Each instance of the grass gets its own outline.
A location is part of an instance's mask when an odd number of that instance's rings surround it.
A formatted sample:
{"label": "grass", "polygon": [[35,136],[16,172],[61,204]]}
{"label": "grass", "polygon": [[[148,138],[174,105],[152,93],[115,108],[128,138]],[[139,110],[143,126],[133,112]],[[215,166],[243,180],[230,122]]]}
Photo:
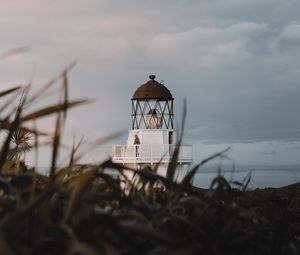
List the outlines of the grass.
{"label": "grass", "polygon": [[[30,96],[30,86],[13,88],[0,92],[0,100],[12,95],[15,100],[4,104],[0,109],[1,132],[5,132],[6,136],[1,146],[0,159],[0,254],[93,254],[253,254],[297,254],[300,250],[300,207],[299,198],[300,192],[298,186],[288,189],[246,191],[250,178],[243,183],[230,183],[220,175],[216,176],[209,190],[197,189],[191,185],[193,177],[202,165],[213,159],[225,156],[227,149],[215,154],[194,166],[180,184],[173,180],[178,154],[178,149],[174,154],[166,177],[159,176],[150,167],[137,171],[131,169],[138,177],[138,185],[134,184],[123,175],[122,167],[108,160],[100,164],[79,164],[82,156],[79,152],[82,140],[72,146],[69,159],[64,166],[58,166],[57,161],[61,144],[62,133],[69,109],[89,102],[85,99],[73,100],[68,99],[68,74],[73,64],[36,93]],[[29,169],[24,162],[24,156],[30,150],[38,150],[42,137],[47,137],[51,146],[51,168],[49,176],[38,174],[34,168]],[[59,95],[61,102],[27,113],[28,106],[34,107],[35,103],[46,96],[50,89],[61,82],[61,89]],[[56,116],[54,134],[49,134],[36,128],[35,122],[44,116]],[[117,171],[123,178],[115,179],[104,172],[107,168]],[[112,137],[106,137],[92,144],[92,148]],[[181,144],[182,132],[177,143]],[[129,187],[125,192],[124,186]],[[158,181],[161,188],[157,188]],[[184,117],[181,130],[184,125]]]}

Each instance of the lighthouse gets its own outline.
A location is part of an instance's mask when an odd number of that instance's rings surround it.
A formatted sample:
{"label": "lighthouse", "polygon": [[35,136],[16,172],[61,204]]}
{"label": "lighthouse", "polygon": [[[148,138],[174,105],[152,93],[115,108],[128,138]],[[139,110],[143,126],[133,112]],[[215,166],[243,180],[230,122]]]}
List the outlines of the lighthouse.
{"label": "lighthouse", "polygon": [[[158,175],[166,176],[168,166],[172,158],[173,153],[176,147],[177,135],[174,126],[174,108],[173,110],[174,99],[169,89],[163,84],[156,81],[155,75],[149,75],[150,80],[138,87],[131,98],[132,110],[131,114],[132,122],[132,127],[128,134],[127,145],[112,145],[112,161],[137,170],[142,169],[147,166],[157,169]],[[178,182],[187,173],[189,166],[192,162],[192,145],[180,145],[177,161],[177,170],[175,176]],[[131,178],[130,173],[126,173],[127,175]]]}

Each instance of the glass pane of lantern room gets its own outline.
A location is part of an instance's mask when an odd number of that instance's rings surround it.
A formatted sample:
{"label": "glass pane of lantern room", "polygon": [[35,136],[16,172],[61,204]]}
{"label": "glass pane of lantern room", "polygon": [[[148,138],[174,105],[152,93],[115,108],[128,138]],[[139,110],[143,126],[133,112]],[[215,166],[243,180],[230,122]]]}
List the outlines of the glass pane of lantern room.
{"label": "glass pane of lantern room", "polygon": [[147,114],[150,108],[149,104],[147,100],[143,101],[141,101],[141,105],[143,109],[143,114]]}
{"label": "glass pane of lantern room", "polygon": [[143,107],[139,101],[135,101],[135,104],[136,114],[140,115],[142,113]]}
{"label": "glass pane of lantern room", "polygon": [[148,100],[148,103],[150,108],[149,111],[151,109],[155,109],[157,100],[150,99],[152,100]]}
{"label": "glass pane of lantern room", "polygon": [[159,109],[159,112],[163,114],[166,113],[166,101],[160,101],[157,103],[157,107],[155,108]]}

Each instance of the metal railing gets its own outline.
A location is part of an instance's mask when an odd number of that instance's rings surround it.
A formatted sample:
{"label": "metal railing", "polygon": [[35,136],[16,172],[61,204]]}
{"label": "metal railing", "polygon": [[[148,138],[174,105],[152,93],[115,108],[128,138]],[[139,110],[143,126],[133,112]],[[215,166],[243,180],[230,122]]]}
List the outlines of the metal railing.
{"label": "metal railing", "polygon": [[[136,162],[155,163],[160,161],[163,162],[169,162],[172,157],[174,151],[176,146],[174,145],[150,144],[152,145],[112,145],[112,161],[119,163],[138,163]],[[192,145],[184,145],[179,147],[179,151],[178,162],[184,163],[187,162],[187,163],[192,162]]]}

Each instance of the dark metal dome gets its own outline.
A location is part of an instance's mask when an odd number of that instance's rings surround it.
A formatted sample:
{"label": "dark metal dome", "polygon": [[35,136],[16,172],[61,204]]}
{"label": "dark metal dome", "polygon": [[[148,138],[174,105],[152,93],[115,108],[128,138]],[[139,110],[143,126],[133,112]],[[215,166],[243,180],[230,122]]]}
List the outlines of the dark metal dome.
{"label": "dark metal dome", "polygon": [[154,99],[163,100],[173,100],[173,97],[171,93],[168,88],[167,88],[162,84],[158,82],[155,80],[156,76],[155,75],[151,75],[149,76],[150,80],[149,81],[142,85],[135,91],[133,95],[132,100]]}

